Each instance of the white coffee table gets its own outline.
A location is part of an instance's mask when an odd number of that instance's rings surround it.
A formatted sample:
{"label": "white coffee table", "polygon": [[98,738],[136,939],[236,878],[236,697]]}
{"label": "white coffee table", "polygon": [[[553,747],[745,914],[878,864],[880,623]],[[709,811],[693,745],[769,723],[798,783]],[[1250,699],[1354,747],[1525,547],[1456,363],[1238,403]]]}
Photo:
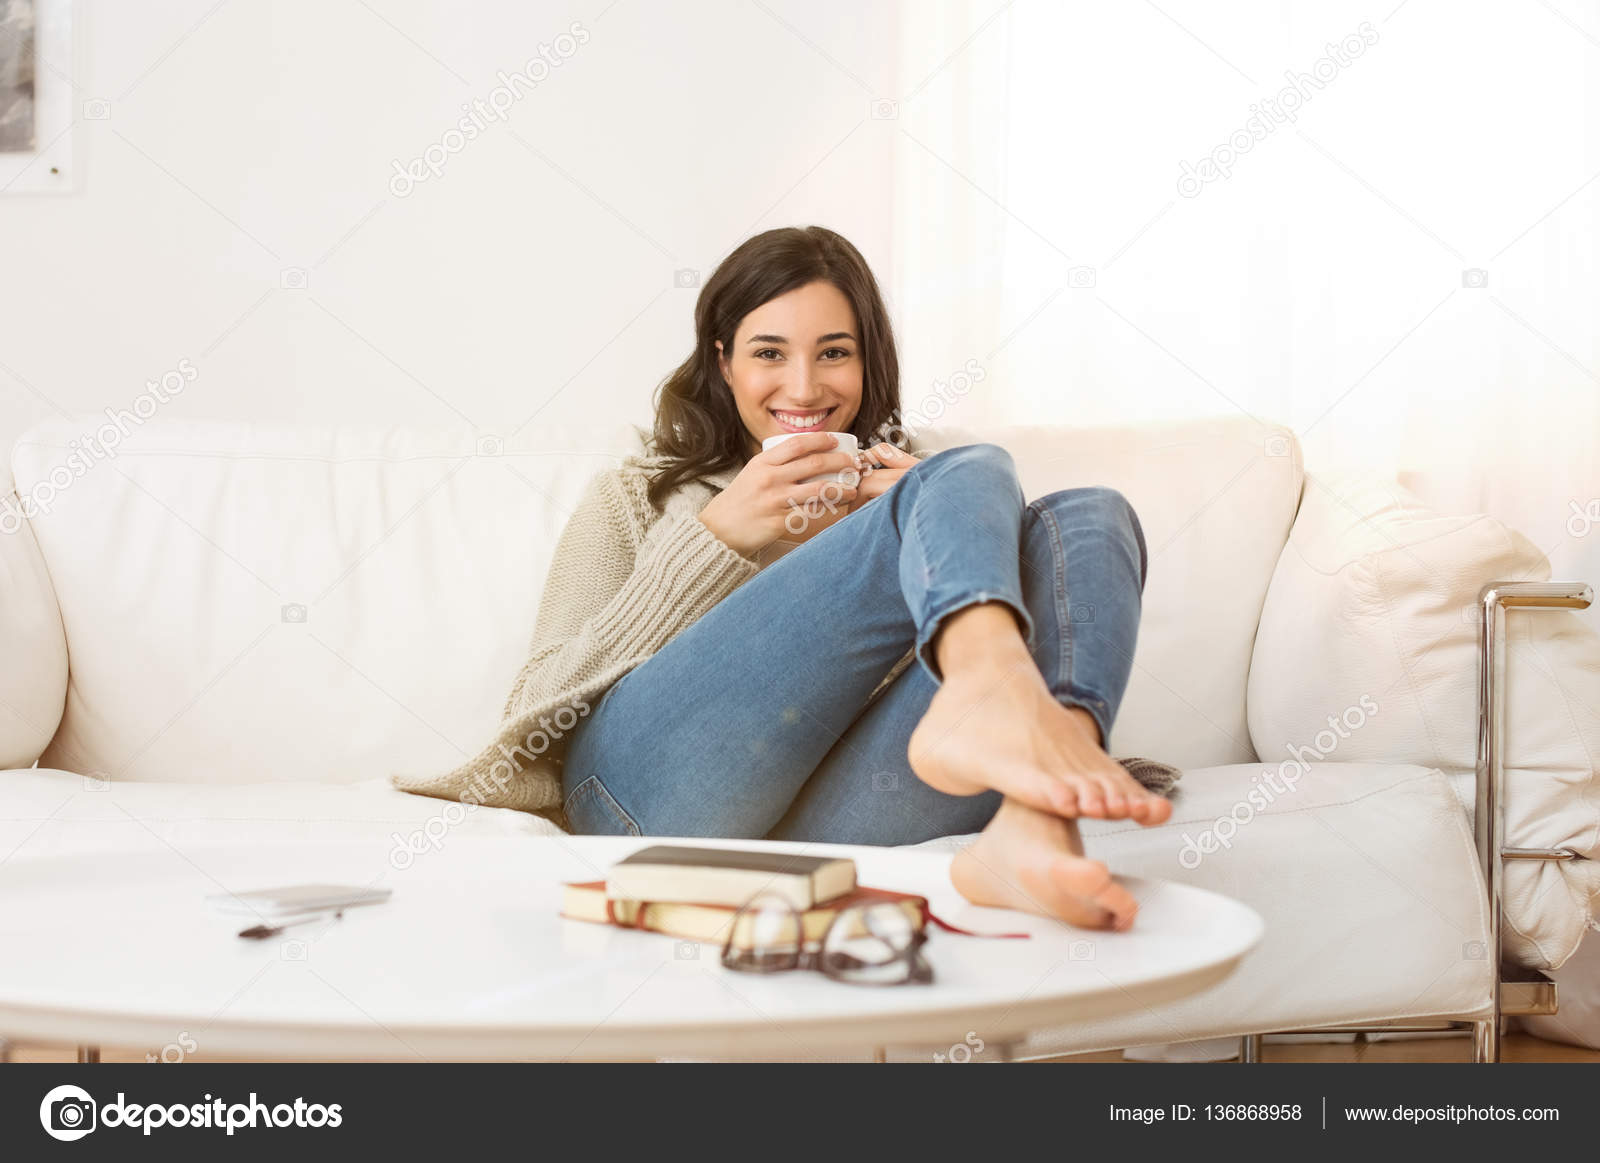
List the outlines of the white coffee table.
{"label": "white coffee table", "polygon": [[[1085,932],[1029,915],[970,906],[948,885],[948,855],[921,851],[772,843],[778,850],[849,853],[864,883],[925,894],[938,914],[963,928],[1033,933],[1029,940],[978,940],[934,930],[925,951],[937,977],[933,986],[851,987],[805,971],[765,976],[724,971],[715,948],[558,918],[561,881],[601,879],[608,864],[644,842],[623,838],[546,838],[457,836],[400,872],[390,868],[388,843],[235,848],[164,847],[92,857],[15,859],[0,866],[0,1038],[168,1049],[166,1053],[328,1059],[604,1059],[679,1056],[744,1058],[860,1055],[882,1047],[954,1045],[973,1032],[997,1048],[1044,1027],[1170,1002],[1222,981],[1261,938],[1263,921],[1247,906],[1214,893],[1164,881],[1129,880],[1143,907],[1134,932]],[[205,905],[207,894],[312,881],[389,885],[393,899],[257,943],[234,936],[243,923]]]}

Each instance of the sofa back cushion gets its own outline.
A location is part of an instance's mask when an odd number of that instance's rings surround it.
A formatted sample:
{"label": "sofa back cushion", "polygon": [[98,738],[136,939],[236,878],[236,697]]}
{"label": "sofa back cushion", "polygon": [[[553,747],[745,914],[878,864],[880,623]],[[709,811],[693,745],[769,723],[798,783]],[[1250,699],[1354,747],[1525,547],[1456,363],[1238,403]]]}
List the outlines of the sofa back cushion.
{"label": "sofa back cushion", "polygon": [[[445,770],[476,752],[492,735],[513,677],[522,665],[552,547],[589,479],[638,447],[632,428],[527,433],[506,442],[465,430],[284,428],[158,419],[136,428],[110,458],[69,467],[93,421],[49,420],[22,438],[13,457],[19,488],[43,503],[29,521],[53,578],[70,651],[70,687],[63,721],[44,759],[51,766],[123,779],[252,783],[301,780],[351,782],[399,771]],[[1098,431],[1049,429],[933,437],[955,443],[992,437],[1012,448],[1031,495],[1077,484],[1108,484],[1123,490],[1141,514],[1152,557],[1145,620],[1113,750],[1194,765],[1249,760],[1244,691],[1256,619],[1299,494],[1299,459],[1281,431],[1270,448],[1249,420]]]}
{"label": "sofa back cushion", "polygon": [[[64,719],[45,757],[46,765],[121,779],[242,783],[303,780],[354,782],[395,771],[451,766],[478,750],[495,725],[510,681],[524,659],[538,596],[556,537],[590,476],[616,462],[633,442],[627,427],[506,442],[465,430],[264,428],[244,424],[155,420],[136,428],[112,458],[91,463],[80,475],[57,472],[62,488],[34,492],[49,508],[29,519],[54,579],[70,652],[70,682]],[[13,459],[21,493],[49,480],[93,423],[49,420],[21,438]]]}
{"label": "sofa back cushion", "polygon": [[20,501],[12,491],[9,471],[0,465],[0,770],[31,766],[48,745],[60,722],[67,688],[68,658],[62,623],[50,577],[29,523],[24,518]]}
{"label": "sofa back cushion", "polygon": [[1149,557],[1140,628],[1130,679],[1108,749],[1116,756],[1149,756],[1187,768],[1253,761],[1244,701],[1256,628],[1270,579],[1297,509],[1304,470],[1293,432],[1239,416],[1099,429],[1048,427],[930,430],[923,443],[935,449],[985,439],[1011,450],[1028,499],[1075,486],[1104,485],[1123,492],[1140,518]]}

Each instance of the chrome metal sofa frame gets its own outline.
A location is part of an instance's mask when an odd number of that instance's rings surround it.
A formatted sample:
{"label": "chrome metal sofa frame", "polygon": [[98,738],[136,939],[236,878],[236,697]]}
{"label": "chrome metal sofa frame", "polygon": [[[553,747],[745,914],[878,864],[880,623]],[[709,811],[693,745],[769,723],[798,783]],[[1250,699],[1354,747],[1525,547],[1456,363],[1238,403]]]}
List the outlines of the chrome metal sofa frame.
{"label": "chrome metal sofa frame", "polygon": [[[1588,584],[1577,582],[1492,582],[1479,592],[1478,689],[1476,782],[1474,828],[1477,853],[1483,873],[1489,920],[1488,948],[1499,953],[1502,938],[1504,865],[1507,860],[1567,861],[1585,858],[1573,849],[1535,849],[1504,846],[1503,763],[1507,611],[1512,607],[1584,609],[1591,605],[1594,593]],[[1555,983],[1524,970],[1512,980],[1497,960],[1490,1017],[1467,1015],[1456,1019],[1442,1018],[1435,1023],[1338,1026],[1340,1032],[1402,1032],[1469,1024],[1473,1030],[1474,1062],[1499,1062],[1504,1017],[1556,1013],[1558,1001]],[[1241,1062],[1259,1062],[1262,1034],[1241,1037]]]}

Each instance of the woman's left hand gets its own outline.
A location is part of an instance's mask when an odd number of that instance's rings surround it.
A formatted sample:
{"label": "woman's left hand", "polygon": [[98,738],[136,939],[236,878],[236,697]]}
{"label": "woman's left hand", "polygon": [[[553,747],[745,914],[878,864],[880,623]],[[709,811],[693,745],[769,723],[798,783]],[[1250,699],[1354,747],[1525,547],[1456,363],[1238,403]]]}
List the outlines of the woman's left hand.
{"label": "woman's left hand", "polygon": [[861,479],[856,498],[851,507],[853,511],[858,510],[865,504],[885,492],[908,471],[919,462],[917,458],[889,443],[880,443],[860,453]]}

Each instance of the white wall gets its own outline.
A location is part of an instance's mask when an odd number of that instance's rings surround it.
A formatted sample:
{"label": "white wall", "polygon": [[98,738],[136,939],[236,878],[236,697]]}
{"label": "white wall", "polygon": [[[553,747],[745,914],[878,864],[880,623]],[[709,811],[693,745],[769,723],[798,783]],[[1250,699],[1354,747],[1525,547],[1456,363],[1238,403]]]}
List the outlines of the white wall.
{"label": "white wall", "polygon": [[[489,434],[604,417],[648,421],[651,389],[686,353],[694,290],[673,287],[675,269],[708,270],[740,240],[771,225],[823,222],[853,238],[885,282],[901,335],[908,404],[975,357],[990,374],[952,419],[1108,422],[1244,409],[1304,430],[1311,469],[1398,471],[1441,508],[1491,511],[1548,548],[1557,572],[1600,579],[1600,525],[1582,539],[1566,533],[1572,505],[1600,505],[1600,13],[1574,0],[1535,4],[1427,0],[1227,5],[1017,1],[692,0],[445,4],[436,0],[83,0],[78,61],[47,61],[111,114],[79,123],[83,193],[0,198],[0,448],[42,415],[126,406],[147,381],[187,360],[199,373],[168,413],[297,423],[361,420],[466,421]],[[1179,166],[1225,141],[1258,101],[1366,21],[1380,39],[1301,111],[1193,199],[1175,192]],[[406,198],[391,190],[392,162],[417,158],[499,81],[578,21],[590,39]],[[1487,289],[1462,287],[1467,267],[1489,270]],[[1071,286],[1076,266],[1095,268],[1094,287]]]}
{"label": "white wall", "polygon": [[[79,196],[0,196],[0,448],[46,414],[122,406],[186,358],[199,375],[162,413],[300,423],[395,419],[421,423],[467,420],[485,432],[619,414],[647,422],[651,389],[688,351],[694,290],[674,287],[676,269],[708,270],[747,235],[776,225],[823,223],[854,239],[875,268],[888,269],[891,169],[884,124],[869,119],[869,98],[894,84],[893,8],[838,2],[704,0],[668,6],[643,0],[452,4],[409,0],[174,0],[136,4],[96,0],[83,4],[76,78],[82,99],[109,101],[110,118],[81,121],[85,188]],[[393,159],[415,159],[464,116],[461,103],[490,97],[499,70],[516,70],[576,21],[590,39],[406,198],[390,190]]]}
{"label": "white wall", "polygon": [[[1203,0],[1017,2],[965,1],[907,8],[906,41],[943,40],[951,24],[984,29],[902,115],[898,183],[897,284],[917,296],[907,330],[907,386],[927,382],[977,357],[989,374],[962,406],[963,422],[1044,420],[1097,423],[1241,411],[1294,426],[1312,471],[1395,473],[1446,512],[1489,512],[1526,533],[1549,555],[1556,574],[1600,582],[1600,522],[1576,518],[1573,505],[1600,517],[1600,8],[1577,0],[1311,0],[1220,4]],[[1302,104],[1297,120],[1247,138],[1228,177],[1179,191],[1181,170],[1226,143],[1259,106],[1351,33],[1360,49]],[[1487,286],[1464,286],[1467,269],[1487,271]]]}

